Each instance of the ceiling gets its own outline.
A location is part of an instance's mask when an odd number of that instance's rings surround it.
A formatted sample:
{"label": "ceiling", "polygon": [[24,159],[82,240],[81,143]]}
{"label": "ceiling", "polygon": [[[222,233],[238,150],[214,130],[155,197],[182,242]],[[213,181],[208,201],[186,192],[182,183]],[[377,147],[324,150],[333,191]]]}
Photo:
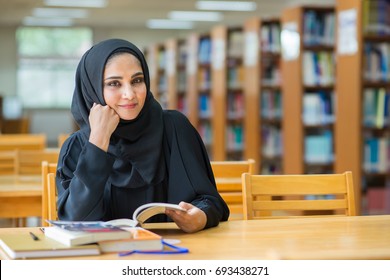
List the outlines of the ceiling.
{"label": "ceiling", "polygon": [[[146,22],[149,19],[166,19],[169,11],[174,10],[194,11],[196,0],[108,0],[108,6],[104,8],[89,8],[89,14],[88,18],[75,20],[75,26],[82,26],[112,28],[123,28],[134,29],[140,32],[147,31]],[[320,2],[322,4],[334,4],[335,0],[268,0],[255,0],[258,9],[254,12],[223,12],[223,19],[221,23],[228,26],[241,25],[248,18],[255,16],[265,17],[266,16],[279,16],[284,8],[292,5],[301,4],[312,4]],[[40,8],[44,7],[44,0],[0,0],[0,26],[21,26],[23,18],[32,15],[33,8]],[[196,22],[193,31],[201,32],[209,29],[217,24],[216,22]]]}

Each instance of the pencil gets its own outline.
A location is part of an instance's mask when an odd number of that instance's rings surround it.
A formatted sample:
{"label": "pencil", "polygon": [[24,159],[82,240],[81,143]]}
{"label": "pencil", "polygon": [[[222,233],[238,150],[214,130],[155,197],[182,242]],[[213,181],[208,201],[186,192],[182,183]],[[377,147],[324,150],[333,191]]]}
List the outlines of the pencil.
{"label": "pencil", "polygon": [[30,235],[34,241],[38,241],[39,239],[33,232],[29,232]]}

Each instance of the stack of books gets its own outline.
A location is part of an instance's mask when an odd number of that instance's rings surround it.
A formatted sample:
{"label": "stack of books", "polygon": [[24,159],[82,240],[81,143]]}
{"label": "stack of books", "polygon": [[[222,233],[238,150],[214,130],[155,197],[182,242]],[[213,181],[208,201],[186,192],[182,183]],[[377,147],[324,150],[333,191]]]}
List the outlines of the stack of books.
{"label": "stack of books", "polygon": [[159,251],[163,250],[162,237],[148,230],[138,227],[123,228],[112,226],[108,226],[101,222],[55,222],[59,224],[53,226],[44,228],[44,233],[40,232],[32,231],[27,234],[4,234],[0,235],[0,247],[5,254],[3,254],[5,258],[12,259],[42,258],[53,257],[84,256],[89,255],[98,255],[102,253],[113,252],[150,251]]}
{"label": "stack of books", "polygon": [[5,258],[16,259],[57,257],[74,256],[97,255],[102,253],[115,252],[121,253],[147,251],[164,251],[164,244],[161,236],[139,226],[149,218],[154,215],[164,213],[166,208],[174,209],[178,211],[186,211],[177,205],[162,203],[151,203],[139,207],[134,213],[133,219],[120,219],[106,222],[98,221],[86,222],[88,221],[47,221],[53,226],[41,228],[42,232],[34,229],[28,233],[23,232],[19,234],[0,234],[0,248]]}

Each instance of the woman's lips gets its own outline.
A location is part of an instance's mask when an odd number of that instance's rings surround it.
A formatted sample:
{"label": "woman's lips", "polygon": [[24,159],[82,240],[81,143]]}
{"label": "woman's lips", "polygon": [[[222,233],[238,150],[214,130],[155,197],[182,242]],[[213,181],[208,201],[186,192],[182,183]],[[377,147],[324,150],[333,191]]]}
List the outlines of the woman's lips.
{"label": "woman's lips", "polygon": [[135,104],[129,104],[117,105],[120,107],[126,109],[134,109],[137,105],[137,103],[133,103]]}

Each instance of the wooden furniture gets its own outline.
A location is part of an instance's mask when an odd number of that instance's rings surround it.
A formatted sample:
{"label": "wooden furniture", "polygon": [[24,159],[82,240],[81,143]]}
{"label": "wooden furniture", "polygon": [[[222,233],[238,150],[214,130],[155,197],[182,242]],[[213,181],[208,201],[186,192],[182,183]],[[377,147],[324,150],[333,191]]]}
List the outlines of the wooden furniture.
{"label": "wooden furniture", "polygon": [[[336,89],[338,97],[338,106],[343,109],[335,124],[335,146],[337,153],[337,159],[335,165],[336,172],[342,172],[349,169],[353,172],[356,189],[357,212],[365,214],[370,211],[370,202],[367,198],[371,191],[380,191],[380,204],[390,205],[390,196],[384,195],[390,179],[389,172],[390,160],[387,143],[390,139],[388,108],[388,99],[390,92],[389,62],[390,34],[383,29],[390,28],[388,20],[389,3],[384,1],[370,1],[348,0],[342,1],[336,0],[337,24],[337,38],[345,41],[337,40],[336,65],[336,74],[337,80]],[[368,205],[367,209],[362,208]]]}
{"label": "wooden furniture", "polygon": [[4,120],[3,113],[3,98],[4,100],[3,96],[0,95],[0,133],[2,133],[2,129]]}
{"label": "wooden furniture", "polygon": [[192,33],[187,39],[187,87],[186,91],[187,101],[187,116],[192,124],[198,131],[205,145],[210,159],[213,159],[213,134],[214,136],[212,121],[214,114],[212,105],[213,99],[211,92],[211,36],[209,33],[203,34]]}
{"label": "wooden furniture", "polygon": [[43,150],[46,146],[46,142],[47,138],[45,134],[0,134],[0,151],[7,151],[19,149],[20,150]]}
{"label": "wooden furniture", "polygon": [[37,217],[41,216],[41,205],[42,195],[41,176],[36,176],[1,175],[0,178],[0,218],[13,218],[17,219],[21,218],[22,225],[25,221],[23,218],[32,217]]}
{"label": "wooden furniture", "polygon": [[333,121],[339,117],[334,115],[333,100],[339,97],[338,92],[334,97],[334,63],[332,58],[334,47],[334,8],[317,6],[298,6],[284,9],[281,16],[282,29],[281,34],[282,61],[281,65],[283,84],[282,82],[283,102],[283,119],[282,123],[284,140],[283,147],[283,169],[286,174],[321,173],[333,173],[334,169],[333,134]]}
{"label": "wooden furniture", "polygon": [[[36,209],[41,207],[41,193],[38,194],[37,191],[41,192],[43,188],[36,189],[37,185],[40,186],[41,182],[41,167],[42,161],[46,160],[52,162],[57,162],[58,158],[58,149],[41,149],[29,150],[19,149],[21,150],[9,151],[0,151],[0,163],[2,166],[0,170],[0,175],[8,174],[13,176],[0,178],[0,184],[2,188],[4,199],[3,212],[2,217],[17,218],[21,221],[17,223],[24,225],[27,222],[25,218],[35,216],[39,217],[41,214],[37,214]],[[8,155],[8,161],[7,163],[4,155]],[[26,143],[21,147],[25,147],[30,144]],[[29,178],[33,178],[32,182],[29,182]],[[11,205],[15,202],[15,206]]]}
{"label": "wooden furniture", "polygon": [[212,119],[213,140],[212,155],[212,160],[216,160],[220,161],[227,160],[242,160],[244,155],[244,133],[243,128],[245,105],[245,100],[243,92],[243,68],[242,64],[243,42],[243,32],[241,27],[229,27],[220,25],[214,27],[211,31],[212,46],[211,74],[212,78],[211,89],[213,114]]}
{"label": "wooden furniture", "polygon": [[213,171],[217,186],[217,188],[222,197],[228,205],[230,211],[230,215],[229,219],[243,219],[243,199],[241,179],[241,174],[246,173],[253,174],[255,169],[255,161],[252,159],[244,161],[211,161],[211,166]]}
{"label": "wooden furniture", "polygon": [[[198,77],[199,65],[198,58],[200,54],[198,49],[199,47],[199,42],[200,38],[199,34],[191,33],[187,38],[186,42],[187,48],[186,54],[187,54],[185,63],[187,64],[186,69],[186,97],[187,105],[186,115],[194,127],[198,128],[200,114],[199,99],[200,97],[198,93],[199,89],[199,75]],[[204,136],[202,138],[205,143]]]}
{"label": "wooden furniture", "polygon": [[150,79],[150,88],[155,98],[161,105],[164,109],[168,109],[168,99],[167,84],[168,80],[167,75],[167,62],[166,43],[158,43],[149,46],[145,51],[145,56],[149,67]]}
{"label": "wooden furniture", "polygon": [[57,142],[58,140],[58,148],[61,148],[66,139],[71,135],[67,133],[61,133],[63,134],[59,134],[58,137]]}
{"label": "wooden furniture", "polygon": [[53,163],[57,163],[59,154],[59,149],[55,149],[33,150],[18,150],[17,171],[18,175],[40,175],[42,170],[42,162],[45,161]]}
{"label": "wooden furniture", "polygon": [[316,215],[331,214],[338,214],[350,216],[356,215],[354,191],[352,176],[352,172],[346,172],[342,174],[336,174],[272,175],[253,175],[246,173],[242,175],[244,198],[244,219],[279,218],[294,217],[301,214],[302,210],[304,215]]}
{"label": "wooden furniture", "polygon": [[17,154],[18,154],[16,150],[12,151],[0,151],[0,175],[16,175],[17,173],[17,163],[18,159],[17,158]]}
{"label": "wooden furniture", "polygon": [[166,65],[167,89],[167,103],[168,109],[174,109],[179,111],[186,115],[188,106],[186,92],[186,55],[187,49],[186,40],[180,39],[168,39],[165,44]]}
{"label": "wooden furniture", "polygon": [[56,204],[57,198],[57,193],[55,177],[55,173],[49,173],[47,176],[48,205],[48,219],[51,220],[58,220],[57,207],[57,202]]}
{"label": "wooden furniture", "polygon": [[[150,229],[168,239],[177,239],[182,242],[178,245],[189,249],[189,254],[171,255],[154,255],[134,254],[122,257],[115,253],[96,256],[72,257],[67,259],[116,260],[258,260],[272,259],[319,260],[325,259],[332,260],[372,260],[377,259],[386,260],[390,259],[390,215],[381,215],[379,216],[355,216],[312,218],[257,220],[239,220],[223,222],[217,227],[190,234],[184,233],[173,226],[169,229],[157,229],[159,225],[167,227],[171,224],[164,224],[150,225]],[[39,228],[1,228],[0,233],[22,234],[29,237],[29,231],[36,233],[40,232]]]}
{"label": "wooden furniture", "polygon": [[[49,185],[49,179],[48,175],[51,174],[56,174],[57,164],[58,163],[50,163],[46,161],[44,161],[41,168],[42,172],[41,178],[42,180],[42,200],[41,204],[42,204],[41,214],[42,220],[41,219],[42,226],[48,226],[47,219],[51,219],[53,216],[48,212],[53,213],[48,209],[56,209],[51,206],[53,201],[52,196],[53,198],[53,192],[55,195],[55,192],[51,191],[48,190],[53,187],[53,183]],[[54,200],[54,204],[56,202],[55,198]]]}
{"label": "wooden furniture", "polygon": [[150,89],[156,99],[158,100],[158,81],[159,83],[158,76],[158,44],[154,44],[149,46],[144,50],[144,54],[147,61],[149,67],[150,81]]}
{"label": "wooden furniture", "polygon": [[280,58],[280,19],[276,18],[263,18],[255,17],[247,20],[244,24],[244,56],[243,60],[244,70],[244,83],[243,88],[246,102],[245,103],[244,135],[245,143],[244,158],[254,158],[256,164],[256,173],[267,174],[282,173],[282,163],[282,104]]}
{"label": "wooden furniture", "polygon": [[[246,172],[253,173],[254,169],[254,160],[250,159],[246,161],[212,161],[211,164],[216,181],[217,187],[221,195],[228,205],[230,210],[230,219],[243,219],[243,205],[241,181],[241,175]],[[46,219],[57,219],[56,202],[56,193],[55,180],[56,164],[50,164],[47,162],[42,162],[42,169],[43,190],[42,197],[42,225],[47,226]]]}
{"label": "wooden furniture", "polygon": [[20,118],[18,119],[3,119],[2,132],[2,133],[7,134],[28,134],[30,131],[30,119],[28,118]]}

